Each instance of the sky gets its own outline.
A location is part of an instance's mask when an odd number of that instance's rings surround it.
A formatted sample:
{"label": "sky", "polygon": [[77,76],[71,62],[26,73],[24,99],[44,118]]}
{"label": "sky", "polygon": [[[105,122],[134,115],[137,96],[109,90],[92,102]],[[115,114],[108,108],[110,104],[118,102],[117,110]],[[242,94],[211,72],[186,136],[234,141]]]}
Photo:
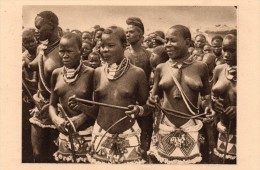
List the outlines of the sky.
{"label": "sky", "polygon": [[158,30],[166,32],[168,28],[177,24],[181,24],[189,27],[192,32],[197,29],[202,29],[208,27],[212,27],[219,24],[226,25],[230,27],[235,28],[237,24],[237,12],[235,7],[231,6],[60,6],[62,5],[54,6],[27,6],[23,6],[22,18],[24,27],[34,27],[34,20],[37,13],[46,10],[52,10],[59,18],[60,27],[64,29],[69,28],[70,30],[75,29],[82,31],[88,30],[95,25],[99,25],[103,27],[107,27],[113,25],[122,26],[120,27],[126,28],[126,24],[125,22],[128,17],[139,17],[143,22],[145,29],[145,34]]}

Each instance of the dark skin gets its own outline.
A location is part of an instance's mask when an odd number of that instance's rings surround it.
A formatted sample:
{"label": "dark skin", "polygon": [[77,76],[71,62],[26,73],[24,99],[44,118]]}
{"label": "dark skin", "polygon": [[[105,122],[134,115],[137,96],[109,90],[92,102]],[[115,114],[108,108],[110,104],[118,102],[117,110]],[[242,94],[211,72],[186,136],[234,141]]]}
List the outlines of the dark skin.
{"label": "dark skin", "polygon": [[[35,37],[41,41],[47,40],[50,42],[47,44],[52,44],[58,40],[59,39],[58,30],[58,26],[54,24],[39,16],[38,15],[35,19],[35,24],[36,30]],[[43,159],[42,155],[46,152],[43,148],[44,141],[47,140],[45,141],[51,140],[50,138],[49,131],[51,130],[46,130],[36,125],[32,124],[31,125],[31,138],[33,150],[33,154],[35,159]],[[62,60],[58,53],[58,48],[56,48],[48,54],[43,56],[43,73],[45,81],[47,86],[50,87],[51,77],[52,73],[55,69],[63,66]],[[29,63],[28,67],[33,70],[39,70],[38,66],[38,62],[40,58],[40,55],[38,55],[39,51],[39,47],[38,46],[37,53],[37,57],[30,63]],[[40,80],[38,86],[40,93],[45,99],[49,99],[50,95],[50,94],[44,87]],[[54,135],[55,131],[53,131],[53,137],[57,137]],[[45,149],[47,150],[50,148],[48,147]]]}
{"label": "dark skin", "polygon": [[[144,105],[147,99],[148,95],[148,87],[146,79],[143,70],[130,64],[129,70],[119,79],[113,81],[109,81],[105,75],[104,70],[101,66],[95,70],[94,79],[95,88],[94,89],[95,97],[95,101],[110,104],[129,107],[129,111],[114,109],[100,106],[97,118],[97,122],[103,129],[107,129],[118,120],[124,116],[128,115],[129,117],[121,122],[116,126],[109,131],[109,133],[121,133],[133,126],[134,122],[132,116],[139,112],[139,110],[135,105],[137,101],[140,105]],[[123,60],[125,45],[121,43],[118,36],[112,33],[113,34],[102,34],[102,40],[101,51],[103,54],[104,60],[109,63],[119,63]]]}
{"label": "dark skin", "polygon": [[[144,50],[142,46],[143,34],[140,28],[136,26],[132,25],[128,25],[127,28],[126,32],[126,36],[127,40],[130,45],[128,49],[125,51],[124,55],[129,58],[130,62],[134,65],[141,68],[145,71],[147,79],[148,80],[150,76],[151,72],[150,59],[150,52]],[[140,57],[140,56],[144,56],[145,57]]]}
{"label": "dark skin", "polygon": [[[175,84],[172,77],[169,73],[169,69],[167,63],[163,63],[158,65],[155,71],[154,85],[152,91],[151,99],[154,100],[159,96],[164,98],[162,106],[166,108],[172,109],[186,113],[191,115],[193,114],[189,111],[184,102],[183,99],[177,99],[173,97],[174,88]],[[181,85],[185,93],[192,103],[196,106],[198,101],[198,95],[201,94],[202,96],[210,94],[210,88],[208,80],[208,70],[206,64],[199,62],[195,62],[188,66],[182,69]],[[190,40],[184,38],[178,29],[173,28],[169,29],[166,35],[166,39],[167,43],[165,45],[166,50],[170,58],[175,62],[180,63],[185,60],[189,57],[188,49]],[[190,119],[185,119],[176,117],[171,115],[166,115],[169,120],[177,127],[179,127],[186,123]],[[206,113],[214,114],[211,108],[211,102],[208,100],[206,100],[202,103]],[[177,76],[178,68],[172,69],[173,75]]]}
{"label": "dark skin", "polygon": [[[237,91],[236,86],[236,81],[231,81],[226,78],[226,71],[227,67],[234,66],[236,66],[236,56],[237,58],[236,49],[236,38],[237,37],[233,36],[233,39],[229,40],[230,39],[224,39],[223,44],[223,51],[224,51],[223,55],[224,61],[225,59],[226,64],[218,65],[215,70],[213,80],[213,85],[212,90],[213,96],[217,97],[218,98],[214,104],[214,109],[219,113],[224,113],[230,120],[234,120],[236,116],[236,105],[237,107],[236,99],[236,95]],[[232,73],[235,74],[237,73]]]}
{"label": "dark skin", "polygon": [[[54,71],[52,77],[52,86],[49,111],[50,116],[53,122],[57,128],[60,132],[66,134],[66,130],[65,128],[67,121],[63,118],[59,117],[57,113],[57,104],[60,103],[64,109],[68,116],[72,121],[76,128],[85,128],[93,124],[93,121],[89,120],[88,116],[76,109],[71,109],[68,103],[70,97],[74,95],[80,98],[84,99],[91,100],[92,96],[92,82],[94,70],[88,67],[83,66],[81,71],[80,76],[75,83],[71,84],[66,83],[63,78],[62,72],[63,68],[59,68]],[[78,68],[81,54],[81,49],[76,43],[75,39],[62,38],[60,42],[59,53],[63,59],[64,65],[69,68]]]}
{"label": "dark skin", "polygon": [[90,54],[89,57],[89,66],[95,69],[101,65],[101,61],[99,56],[92,54]]}
{"label": "dark skin", "polygon": [[[25,71],[24,80],[31,85],[36,83],[37,84],[36,80],[37,76],[37,72],[35,71],[32,72],[32,79],[31,79],[28,77],[30,76],[25,74],[30,71],[27,71],[28,68],[28,64],[36,57],[36,53],[37,45],[38,47],[37,41],[32,30],[27,30],[23,32],[22,42],[23,46],[24,47],[26,51],[23,54],[23,59],[22,57],[23,64]],[[30,57],[31,58],[27,57],[27,53],[29,53]]]}
{"label": "dark skin", "polygon": [[[48,39],[49,40],[49,44],[51,44],[58,40],[58,35],[57,26],[55,26],[51,24],[44,19],[38,16],[37,16],[35,20],[35,26],[37,29],[36,37],[37,35],[41,41],[42,40]],[[58,53],[58,48],[55,48],[54,50],[47,55],[44,55],[43,58],[43,73],[48,87],[50,87],[50,82],[52,73],[55,69],[63,66],[62,60]],[[30,63],[29,64],[29,68],[33,70],[38,70],[38,61],[40,56],[39,55]],[[49,98],[49,93],[44,91],[43,90],[42,94],[44,97]],[[40,85],[40,89],[44,89],[42,86],[41,82]]]}
{"label": "dark skin", "polygon": [[195,45],[196,48],[204,49],[203,48],[206,42],[206,40],[203,36],[197,35],[199,36],[196,36],[194,45]]}

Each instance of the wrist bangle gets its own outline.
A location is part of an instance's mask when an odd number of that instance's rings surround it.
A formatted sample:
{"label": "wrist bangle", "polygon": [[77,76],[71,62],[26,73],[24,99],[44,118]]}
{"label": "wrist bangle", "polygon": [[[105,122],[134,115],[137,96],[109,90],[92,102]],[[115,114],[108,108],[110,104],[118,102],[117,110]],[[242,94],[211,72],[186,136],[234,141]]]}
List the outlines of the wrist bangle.
{"label": "wrist bangle", "polygon": [[204,95],[206,96],[201,96],[201,101],[207,100],[212,98],[211,97],[210,95],[209,95]]}
{"label": "wrist bangle", "polygon": [[142,106],[138,106],[139,110],[138,116],[142,116],[144,113],[144,108]]}

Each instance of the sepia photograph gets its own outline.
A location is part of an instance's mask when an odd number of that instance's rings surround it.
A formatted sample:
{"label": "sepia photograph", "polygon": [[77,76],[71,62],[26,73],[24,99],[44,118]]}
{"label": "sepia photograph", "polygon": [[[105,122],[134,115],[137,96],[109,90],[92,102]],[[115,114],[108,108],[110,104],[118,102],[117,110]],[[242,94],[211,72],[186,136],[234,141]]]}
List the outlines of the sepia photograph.
{"label": "sepia photograph", "polygon": [[184,2],[163,2],[151,1],[151,3],[110,1],[112,3],[98,2],[37,2],[24,1],[20,2],[14,0],[13,3],[1,2],[1,24],[0,77],[1,81],[0,124],[0,168],[9,169],[64,169],[79,168],[102,169],[106,168],[125,169],[146,169],[155,168],[172,169],[211,168],[240,169],[249,168],[254,170],[259,164],[259,123],[259,68],[259,24],[257,11],[260,7],[258,2],[251,0],[246,3],[232,1],[228,2],[199,1],[194,0],[190,3]]}
{"label": "sepia photograph", "polygon": [[191,164],[195,163],[210,164],[236,164],[236,111],[237,101],[236,97],[237,69],[237,6],[80,6],[60,6],[23,6],[22,44],[23,48],[23,77],[22,81],[23,89],[23,101],[22,162],[47,163],[55,162],[92,163],[102,163],[119,164],[123,163],[146,164]]}

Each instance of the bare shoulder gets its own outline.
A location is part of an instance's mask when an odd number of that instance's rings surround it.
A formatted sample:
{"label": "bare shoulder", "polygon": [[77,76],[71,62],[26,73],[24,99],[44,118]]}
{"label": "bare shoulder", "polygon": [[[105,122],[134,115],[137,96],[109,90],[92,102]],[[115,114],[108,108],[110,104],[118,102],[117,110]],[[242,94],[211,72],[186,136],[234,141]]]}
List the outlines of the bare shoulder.
{"label": "bare shoulder", "polygon": [[145,74],[143,70],[144,69],[140,69],[142,68],[136,66],[132,64],[130,64],[129,71],[133,74],[140,75],[141,74]]}
{"label": "bare shoulder", "polygon": [[82,68],[83,73],[93,74],[94,73],[94,69],[88,66],[85,66],[83,63]]}
{"label": "bare shoulder", "polygon": [[60,68],[56,68],[52,73],[52,75],[58,76],[57,75],[62,72],[63,68],[64,67],[58,67]]}
{"label": "bare shoulder", "polygon": [[219,64],[221,65],[217,65],[215,68],[215,72],[219,72],[224,69],[227,65],[225,64]]}
{"label": "bare shoulder", "polygon": [[161,63],[157,65],[156,68],[157,71],[160,71],[168,66],[168,64],[166,63]]}
{"label": "bare shoulder", "polygon": [[210,53],[208,53],[203,56],[203,60],[201,60],[207,62],[205,63],[210,62],[215,62],[215,58],[216,58],[214,54]]}
{"label": "bare shoulder", "polygon": [[208,68],[206,63],[202,61],[196,61],[198,60],[194,61],[193,65],[192,63],[193,66],[203,70],[205,69],[209,69]]}

